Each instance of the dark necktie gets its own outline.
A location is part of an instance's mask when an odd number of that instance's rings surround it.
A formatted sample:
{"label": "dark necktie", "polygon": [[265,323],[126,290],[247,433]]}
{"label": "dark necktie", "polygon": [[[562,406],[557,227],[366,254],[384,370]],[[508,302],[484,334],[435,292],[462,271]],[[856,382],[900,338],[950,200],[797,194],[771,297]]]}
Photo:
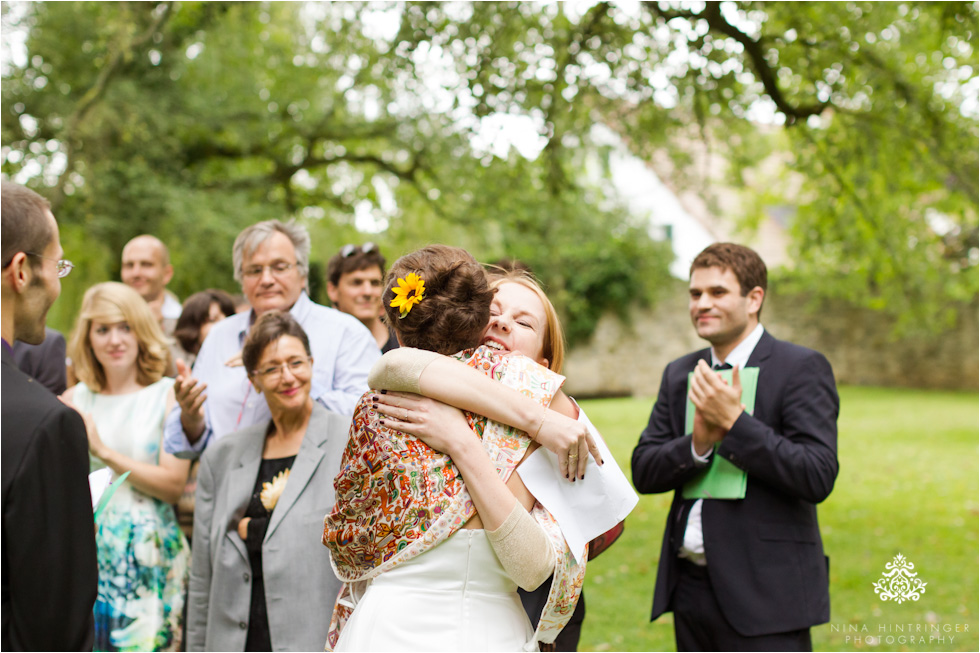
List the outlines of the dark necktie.
{"label": "dark necktie", "polygon": [[732,365],[728,363],[716,363],[712,369],[717,371],[726,370],[732,369]]}

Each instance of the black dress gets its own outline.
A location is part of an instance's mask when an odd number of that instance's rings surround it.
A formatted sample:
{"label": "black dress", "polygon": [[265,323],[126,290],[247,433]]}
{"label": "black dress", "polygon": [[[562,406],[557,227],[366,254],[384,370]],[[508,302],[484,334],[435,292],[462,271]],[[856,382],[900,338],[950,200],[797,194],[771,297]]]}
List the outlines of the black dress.
{"label": "black dress", "polygon": [[391,350],[400,347],[396,336],[393,330],[389,329],[389,338],[386,342],[381,349],[382,354],[386,353]]}
{"label": "black dress", "polygon": [[295,460],[295,456],[275,459],[262,459],[253,492],[244,516],[250,518],[247,529],[246,543],[252,575],[251,598],[248,630],[245,651],[273,651],[269,627],[265,598],[262,559],[262,544],[268,527],[272,512],[266,509],[260,498],[264,483],[270,482],[281,472],[288,472]]}

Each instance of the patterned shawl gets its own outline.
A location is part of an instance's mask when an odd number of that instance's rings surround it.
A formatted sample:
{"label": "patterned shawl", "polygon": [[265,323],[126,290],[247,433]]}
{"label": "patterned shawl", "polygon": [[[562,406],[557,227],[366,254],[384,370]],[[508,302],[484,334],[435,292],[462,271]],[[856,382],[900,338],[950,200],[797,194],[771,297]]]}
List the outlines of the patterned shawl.
{"label": "patterned shawl", "polygon": [[[356,602],[353,597],[361,595],[371,579],[434,547],[459,530],[476,512],[457,468],[448,456],[435,451],[413,436],[380,425],[367,392],[357,405],[339,475],[335,478],[336,506],[324,519],[323,543],[330,551],[332,567],[344,585],[334,609],[326,650],[332,650]],[[573,614],[584,581],[586,553],[582,553],[577,564],[555,519],[543,506],[536,502],[531,513],[547,532],[555,552],[556,566],[552,586],[535,635],[536,641],[552,642]],[[520,354],[503,355],[486,347],[459,353],[455,357],[547,407],[565,379]],[[522,459],[531,439],[519,430],[467,412],[467,418],[505,483]]]}

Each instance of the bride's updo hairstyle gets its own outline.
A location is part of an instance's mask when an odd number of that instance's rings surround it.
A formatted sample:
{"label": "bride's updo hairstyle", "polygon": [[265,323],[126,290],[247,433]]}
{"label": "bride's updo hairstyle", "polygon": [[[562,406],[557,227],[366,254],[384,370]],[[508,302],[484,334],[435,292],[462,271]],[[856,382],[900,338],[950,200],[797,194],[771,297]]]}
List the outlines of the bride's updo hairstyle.
{"label": "bride's updo hairstyle", "polygon": [[[400,341],[404,346],[433,351],[447,355],[478,346],[489,320],[490,305],[495,291],[491,289],[483,267],[464,249],[440,245],[431,245],[399,258],[388,271],[382,299],[388,324],[395,330]],[[406,279],[413,272],[424,281],[423,299],[414,305],[405,316],[401,318],[399,308],[389,305],[396,296],[392,289],[399,286],[398,279]]]}

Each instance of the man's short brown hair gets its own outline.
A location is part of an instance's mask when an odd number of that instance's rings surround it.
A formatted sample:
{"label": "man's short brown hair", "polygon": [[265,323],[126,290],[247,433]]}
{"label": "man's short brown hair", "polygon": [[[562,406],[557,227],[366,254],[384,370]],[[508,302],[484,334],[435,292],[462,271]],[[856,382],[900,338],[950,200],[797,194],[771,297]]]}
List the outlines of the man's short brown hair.
{"label": "man's short brown hair", "polygon": [[328,261],[326,276],[327,282],[335,286],[339,284],[340,280],[343,275],[377,266],[384,277],[386,260],[376,245],[370,242],[363,245],[347,244]]}
{"label": "man's short brown hair", "polygon": [[47,248],[54,236],[49,220],[45,219],[45,214],[50,211],[50,203],[35,192],[21,185],[4,180],[0,189],[0,208],[2,212],[2,256],[3,268],[7,267],[18,252],[28,252],[40,255]]}
{"label": "man's short brown hair", "polygon": [[[464,249],[442,245],[432,245],[403,256],[395,262],[388,274],[382,299],[388,324],[396,331],[402,345],[433,351],[447,355],[478,346],[489,321],[490,304],[494,295],[483,267]],[[413,272],[424,280],[424,299],[413,307],[403,319],[398,309],[389,306],[395,295],[392,290],[399,278],[405,278]]]}
{"label": "man's short brown hair", "polygon": [[[746,296],[754,287],[760,287],[763,291],[767,291],[767,268],[760,256],[753,249],[734,243],[716,243],[709,246],[696,256],[691,265],[690,272],[699,269],[714,267],[731,270],[739,282],[741,295]],[[758,313],[761,315],[761,305]]]}

